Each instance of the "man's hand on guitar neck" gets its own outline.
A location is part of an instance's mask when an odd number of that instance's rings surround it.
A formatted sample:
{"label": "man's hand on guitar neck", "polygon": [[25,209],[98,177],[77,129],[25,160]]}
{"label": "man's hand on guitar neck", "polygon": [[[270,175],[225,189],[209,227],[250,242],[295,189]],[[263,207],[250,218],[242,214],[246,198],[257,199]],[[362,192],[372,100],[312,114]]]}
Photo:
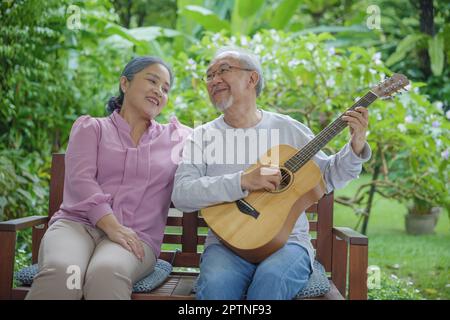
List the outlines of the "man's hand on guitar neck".
{"label": "man's hand on guitar neck", "polygon": [[364,148],[366,141],[366,134],[368,127],[368,109],[363,107],[358,107],[353,111],[347,111],[342,118],[342,120],[346,121],[349,126],[351,135],[351,145],[353,150],[355,154],[359,156]]}

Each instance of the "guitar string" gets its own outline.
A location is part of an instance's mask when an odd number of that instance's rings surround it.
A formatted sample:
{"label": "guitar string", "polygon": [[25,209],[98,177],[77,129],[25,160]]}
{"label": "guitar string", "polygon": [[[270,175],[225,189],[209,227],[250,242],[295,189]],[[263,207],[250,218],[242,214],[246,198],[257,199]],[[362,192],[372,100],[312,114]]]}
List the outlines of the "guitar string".
{"label": "guitar string", "polygon": [[[317,138],[321,143],[326,142],[322,147],[334,137],[334,134],[329,141],[322,140],[321,133],[328,129],[326,128],[332,127],[336,123],[338,123],[338,119],[340,121],[339,125],[344,124],[344,127],[338,130],[340,131],[335,133],[337,134],[347,126],[347,124],[345,121],[341,120],[342,114],[313,139],[304,147],[306,147],[312,143]],[[362,107],[367,107],[377,99],[377,96],[370,91],[364,96],[364,97],[360,99],[353,105],[347,110],[354,110],[354,108],[358,107],[360,102],[364,100],[368,105]],[[316,151],[313,149],[306,152],[307,156],[303,157],[309,160],[304,163],[301,163],[301,165],[295,168],[294,173],[297,171],[314,156],[322,148],[318,148],[320,149]],[[257,197],[254,201],[257,201],[268,195],[270,195],[273,193],[270,191],[262,191],[262,194]],[[282,173],[282,178],[280,182],[280,185],[287,182],[287,178],[291,176],[288,174],[284,175],[284,177]],[[289,160],[285,162],[285,164],[298,155],[304,148],[293,155]],[[367,101],[365,97],[371,94],[375,97],[371,97],[372,101]],[[316,145],[314,143],[312,146]],[[241,199],[236,201],[243,200]]]}
{"label": "guitar string", "polygon": [[[362,107],[366,107],[366,108],[376,100],[377,100],[378,96],[371,91],[370,90],[367,94],[360,99],[346,111],[350,110],[354,110],[357,106],[358,107],[360,102],[363,101],[367,103],[367,105]],[[262,191],[262,194],[257,197],[254,201],[256,202],[262,198],[272,194],[272,192],[268,191]],[[345,124],[344,128],[340,129],[340,130],[344,129],[347,124],[347,123],[341,120],[342,115],[341,115],[326,128],[325,127],[324,132],[327,128],[332,126],[340,120],[341,122],[340,124],[344,123]],[[301,151],[297,151],[287,162],[286,160],[285,164],[298,155]],[[282,175],[282,179],[280,183],[281,185],[281,182],[286,182],[285,178],[289,177],[290,175],[288,174],[283,177],[283,173]],[[307,159],[311,156],[311,157],[321,149],[321,148],[312,154],[308,153],[308,156],[304,158]],[[321,139],[323,138],[318,136],[322,133],[319,133],[315,138],[308,143],[305,147],[307,146],[318,137]],[[305,164],[300,164],[302,165],[297,168],[296,168],[295,172],[303,166]],[[365,99],[369,97],[369,100]],[[241,199],[237,201],[241,201],[243,199]]]}

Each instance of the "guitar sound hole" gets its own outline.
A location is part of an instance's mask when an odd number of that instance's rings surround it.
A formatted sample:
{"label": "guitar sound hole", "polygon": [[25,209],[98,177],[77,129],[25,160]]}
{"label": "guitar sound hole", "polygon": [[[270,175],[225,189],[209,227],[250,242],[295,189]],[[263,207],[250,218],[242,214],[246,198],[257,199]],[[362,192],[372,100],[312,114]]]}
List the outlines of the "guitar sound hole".
{"label": "guitar sound hole", "polygon": [[279,192],[284,190],[285,189],[290,185],[292,176],[291,175],[289,171],[284,168],[280,168],[281,173],[282,177],[281,182],[278,188],[277,188],[275,192]]}

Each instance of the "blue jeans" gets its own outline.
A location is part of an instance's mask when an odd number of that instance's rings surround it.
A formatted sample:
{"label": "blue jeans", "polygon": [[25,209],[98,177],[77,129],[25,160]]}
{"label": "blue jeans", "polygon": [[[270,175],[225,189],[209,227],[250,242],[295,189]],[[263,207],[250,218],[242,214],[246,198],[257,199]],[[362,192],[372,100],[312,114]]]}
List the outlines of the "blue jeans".
{"label": "blue jeans", "polygon": [[207,247],[201,257],[200,274],[197,285],[196,298],[200,300],[234,300],[246,298],[250,300],[284,300],[293,299],[297,293],[305,287],[312,272],[310,264],[310,258],[306,249],[297,244],[289,243],[258,264],[253,264],[243,259],[221,244],[214,244]]}

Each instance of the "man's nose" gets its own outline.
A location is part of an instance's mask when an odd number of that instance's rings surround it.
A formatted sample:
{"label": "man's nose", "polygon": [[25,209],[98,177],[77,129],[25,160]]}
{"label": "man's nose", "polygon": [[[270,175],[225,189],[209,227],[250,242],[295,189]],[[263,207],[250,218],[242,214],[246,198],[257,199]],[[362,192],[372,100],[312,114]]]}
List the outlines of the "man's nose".
{"label": "man's nose", "polygon": [[221,77],[219,76],[217,75],[219,74],[214,74],[212,78],[209,83],[210,88],[214,89],[216,85],[221,83],[223,81]]}

